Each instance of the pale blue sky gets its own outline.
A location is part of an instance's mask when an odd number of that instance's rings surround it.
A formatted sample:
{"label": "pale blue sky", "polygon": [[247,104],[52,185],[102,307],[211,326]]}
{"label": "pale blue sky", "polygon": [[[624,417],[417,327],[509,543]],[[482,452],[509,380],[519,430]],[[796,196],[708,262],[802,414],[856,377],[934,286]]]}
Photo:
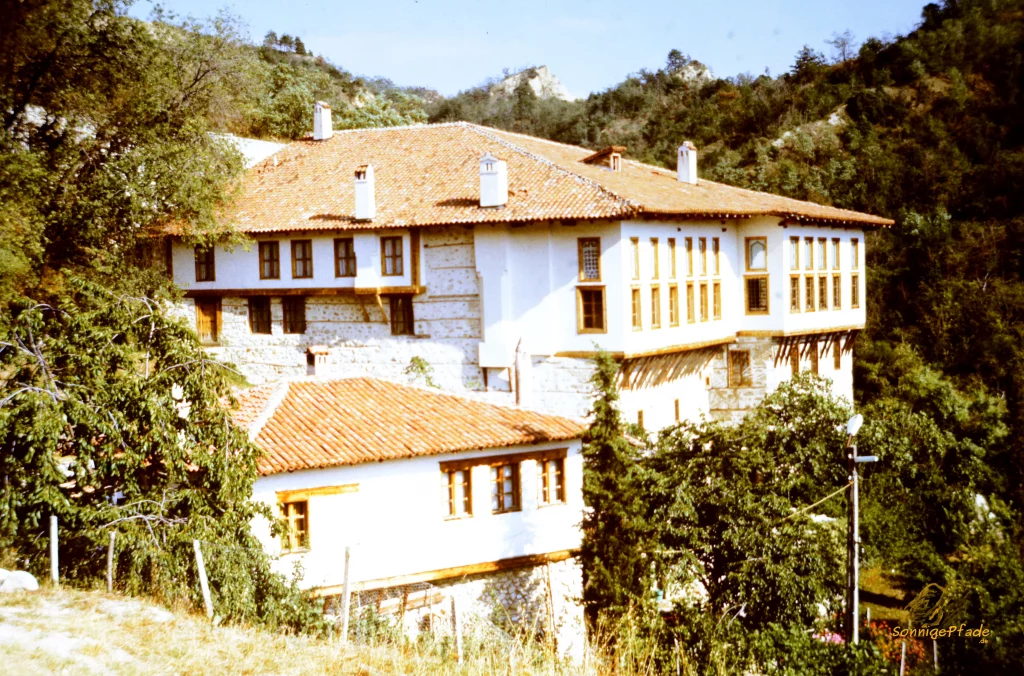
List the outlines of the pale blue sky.
{"label": "pale blue sky", "polygon": [[[739,0],[714,3],[689,0],[488,0],[368,0],[362,1],[282,0],[164,0],[163,7],[179,14],[204,17],[224,7],[243,19],[256,43],[268,30],[300,36],[311,51],[321,54],[340,67],[360,75],[385,76],[402,85],[423,85],[450,95],[500,74],[503,69],[546,64],[577,97],[615,85],[631,72],[662,67],[668,52],[675,47],[710,66],[716,75],[761,74],[767,66],[773,75],[789,70],[800,47],[806,43],[828,55],[829,47],[823,42],[834,33],[850,29],[859,42],[868,37],[910,32],[918,22],[925,0]],[[135,16],[147,17],[153,4],[143,0],[131,10]]]}

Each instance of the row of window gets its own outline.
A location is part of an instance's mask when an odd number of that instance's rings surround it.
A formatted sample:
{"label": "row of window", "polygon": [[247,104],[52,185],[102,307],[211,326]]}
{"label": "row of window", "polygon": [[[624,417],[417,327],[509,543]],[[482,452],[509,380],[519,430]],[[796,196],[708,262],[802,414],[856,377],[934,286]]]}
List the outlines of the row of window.
{"label": "row of window", "polygon": [[[709,274],[708,237],[696,237],[697,249],[697,262],[699,268],[695,267],[694,248],[694,237],[685,237],[684,241],[685,253],[685,276],[704,275]],[[650,238],[650,279],[655,280],[660,279],[660,238]],[[630,239],[632,259],[632,279],[637,280],[641,279],[641,259],[639,238],[634,237]],[[677,247],[675,238],[667,238],[669,267],[669,279],[677,278]],[[712,274],[720,275],[720,239],[714,236],[711,240],[711,250]],[[599,239],[581,239],[581,256],[583,249],[583,242],[596,242],[596,248],[599,252]],[[580,281],[594,281],[581,275]]]}
{"label": "row of window", "polygon": [[[836,310],[842,310],[842,288],[841,275],[837,273],[831,275],[831,294],[829,292],[829,275],[804,275],[801,282],[801,275],[792,275],[790,279],[790,313],[800,313],[802,307],[805,312]],[[850,302],[852,310],[860,307],[860,287],[858,274],[851,274],[850,281]],[[801,287],[804,291],[804,302],[801,306]],[[829,300],[831,295],[831,306]]]}
{"label": "row of window", "polygon": [[[380,237],[381,257],[381,276],[402,276],[404,272],[403,247],[402,236]],[[308,279],[314,276],[313,270],[312,239],[290,240],[291,266],[291,279]],[[335,238],[334,243],[335,277],[355,277],[357,273],[357,264],[353,238]],[[260,279],[280,279],[280,241],[265,241],[258,244],[259,269]],[[206,248],[196,247],[195,252],[195,274],[197,282],[209,282],[216,281],[215,249],[211,247]]]}
{"label": "row of window", "polygon": [[[222,326],[221,298],[197,298],[195,302],[196,310],[196,329],[201,342],[214,343],[218,342]],[[414,328],[413,304],[411,295],[389,295],[389,302],[391,335],[414,335]],[[306,332],[306,298],[302,296],[287,296],[281,298],[282,308],[282,329],[284,334],[302,334]],[[251,334],[272,334],[271,298],[263,296],[247,298],[248,310],[248,325]]]}
{"label": "row of window", "polygon": [[[829,269],[829,239],[822,237],[817,238],[817,256],[814,237],[804,237],[803,242],[803,265],[805,270],[814,270],[817,260],[817,269],[823,270]],[[801,238],[795,236],[790,238],[790,266],[792,270],[801,270]],[[839,238],[831,238],[831,269],[841,269],[841,246]],[[851,270],[859,270],[860,254],[859,239],[853,237],[850,242]]]}
{"label": "row of window", "polygon": [[442,463],[442,478],[445,486],[448,518],[464,518],[473,516],[473,500],[472,462],[490,464],[490,489],[491,495],[490,508],[492,515],[522,510],[521,477],[521,462],[531,457],[537,459],[537,494],[539,507],[566,503],[565,474],[565,450],[552,452],[544,452],[535,456],[523,455],[510,459],[490,460],[486,458],[464,463]]}

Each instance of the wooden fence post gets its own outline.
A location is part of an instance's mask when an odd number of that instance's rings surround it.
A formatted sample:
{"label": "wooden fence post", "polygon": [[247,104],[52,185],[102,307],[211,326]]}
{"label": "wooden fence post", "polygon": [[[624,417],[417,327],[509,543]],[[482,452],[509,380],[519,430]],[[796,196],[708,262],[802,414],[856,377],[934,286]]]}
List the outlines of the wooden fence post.
{"label": "wooden fence post", "polygon": [[116,534],[116,530],[111,530],[109,534],[109,541],[107,561],[107,589],[108,593],[112,593],[114,569],[114,551]]}
{"label": "wooden fence post", "polygon": [[56,515],[50,515],[50,572],[51,580],[54,586],[59,586],[58,551],[58,520]]}
{"label": "wooden fence post", "polygon": [[557,652],[557,644],[555,632],[555,614],[552,584],[551,563],[549,560],[545,565],[548,621],[549,642],[553,660]]}
{"label": "wooden fence post", "polygon": [[900,661],[899,676],[904,676],[905,672],[906,650],[906,644],[904,640],[901,644],[901,654]]}
{"label": "wooden fence post", "polygon": [[345,546],[345,550],[343,588],[341,640],[342,644],[347,644],[348,640],[350,605],[350,576],[351,550],[349,546]]}
{"label": "wooden fence post", "polygon": [[213,609],[205,566],[200,544],[200,540],[193,540],[195,554],[205,608],[208,619],[213,619]]}
{"label": "wooden fence post", "polygon": [[456,599],[454,595],[451,598],[452,626],[455,640],[457,663],[462,664],[463,660],[463,647],[461,625],[461,619],[458,612]]}

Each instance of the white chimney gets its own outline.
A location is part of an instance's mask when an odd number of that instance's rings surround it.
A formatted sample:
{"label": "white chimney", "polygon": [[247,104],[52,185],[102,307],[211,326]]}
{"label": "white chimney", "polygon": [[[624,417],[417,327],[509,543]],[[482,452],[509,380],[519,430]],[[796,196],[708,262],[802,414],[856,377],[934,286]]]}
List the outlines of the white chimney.
{"label": "white chimney", "polygon": [[697,152],[696,148],[692,142],[686,141],[678,150],[677,167],[678,181],[693,184],[697,184],[698,177],[697,172]]}
{"label": "white chimney", "polygon": [[374,172],[372,165],[362,165],[355,170],[355,219],[361,221],[373,220],[376,216]]}
{"label": "white chimney", "polygon": [[314,140],[325,140],[331,138],[333,134],[331,116],[331,108],[328,103],[321,101],[316,101],[314,109]]}
{"label": "white chimney", "polygon": [[508,188],[507,165],[505,161],[499,160],[488,152],[480,159],[480,207],[497,207],[507,204],[508,198]]}
{"label": "white chimney", "polygon": [[307,375],[322,377],[329,375],[330,361],[330,355],[329,348],[324,345],[315,345],[307,348]]}

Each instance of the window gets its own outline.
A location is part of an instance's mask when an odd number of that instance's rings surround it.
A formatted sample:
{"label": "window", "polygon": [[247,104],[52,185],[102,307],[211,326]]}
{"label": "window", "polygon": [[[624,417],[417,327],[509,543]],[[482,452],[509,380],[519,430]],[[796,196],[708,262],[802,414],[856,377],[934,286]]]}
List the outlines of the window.
{"label": "window", "polygon": [[804,250],[805,254],[805,261],[804,266],[806,270],[813,270],[814,266],[813,263],[814,259],[813,244],[814,241],[812,237],[806,237]]}
{"label": "window", "polygon": [[639,243],[639,238],[631,238],[632,272],[632,279],[636,280],[640,279],[640,266]]}
{"label": "window", "polygon": [[600,238],[579,238],[578,245],[579,281],[584,282],[601,281],[600,255]]}
{"label": "window", "polygon": [[819,251],[818,249],[819,256],[818,265],[819,269],[827,269],[827,238],[819,238],[818,242],[819,246]]}
{"label": "window", "polygon": [[650,242],[651,246],[652,266],[652,279],[658,279],[660,270],[659,263],[659,240],[656,238],[651,238]]}
{"label": "window", "polygon": [[282,544],[283,550],[294,551],[309,548],[308,513],[308,501],[296,501],[282,504],[281,511],[287,525],[286,539]]}
{"label": "window", "polygon": [[713,315],[714,319],[721,319],[722,315],[721,313],[722,309],[721,296],[721,287],[720,282],[713,282]]}
{"label": "window", "polygon": [[259,249],[260,271],[260,279],[280,279],[280,267],[279,242],[259,242]]}
{"label": "window", "polygon": [[271,334],[271,322],[270,299],[266,297],[251,297],[248,299],[249,321],[250,331],[254,334]]}
{"label": "window", "polygon": [[814,277],[810,275],[805,277],[805,311],[810,312],[814,312],[816,307],[815,302],[815,290]]}
{"label": "window", "polygon": [[389,298],[390,304],[390,313],[391,335],[414,335],[414,325],[413,304],[411,295],[394,295]]}
{"label": "window", "polygon": [[400,276],[404,274],[402,237],[381,237],[381,246],[382,276]]}
{"label": "window", "polygon": [[799,270],[799,256],[800,242],[799,237],[790,237],[790,248],[791,270]]}
{"label": "window", "polygon": [[357,264],[353,238],[338,238],[334,240],[335,258],[335,273],[336,277],[354,277],[357,273]]}
{"label": "window", "polygon": [[471,482],[471,472],[470,468],[467,468],[444,472],[447,486],[448,518],[454,518],[467,517],[472,515]]}
{"label": "window", "polygon": [[712,249],[714,261],[714,275],[720,275],[720,241],[718,237],[714,237],[712,240]]}
{"label": "window", "polygon": [[818,301],[820,310],[828,310],[828,278],[825,274],[818,277]]}
{"label": "window", "polygon": [[840,339],[836,339],[833,343],[833,346],[832,350],[833,354],[834,370],[841,370],[842,366],[841,353],[842,355]]}
{"label": "window", "polygon": [[832,238],[833,252],[832,256],[833,264],[833,269],[840,269],[840,238]]}
{"label": "window", "polygon": [[694,323],[696,311],[694,299],[694,286],[692,282],[688,282],[686,287],[687,299],[687,319],[689,323]]}
{"label": "window", "polygon": [[859,308],[859,275],[855,274],[851,274],[851,308]]}
{"label": "window", "polygon": [[679,326],[679,297],[677,285],[669,285],[669,320],[670,326]]}
{"label": "window", "polygon": [[215,281],[215,256],[213,247],[195,247],[195,274],[196,282],[206,282]]}
{"label": "window", "polygon": [[760,237],[755,238],[746,238],[746,269],[749,271],[763,271],[767,270],[767,253],[766,238]]}
{"label": "window", "polygon": [[816,341],[812,341],[809,346],[809,353],[811,365],[810,369],[812,373],[817,375],[819,372],[819,358],[818,345]]}
{"label": "window", "polygon": [[313,278],[312,249],[312,245],[311,240],[291,240],[292,264],[292,278]]}
{"label": "window", "polygon": [[203,343],[217,343],[219,335],[221,308],[221,303],[219,298],[196,299],[195,303],[197,323],[196,328],[199,339]]}
{"label": "window", "polygon": [[700,261],[700,275],[707,275],[707,239],[701,236],[698,241]]}
{"label": "window", "polygon": [[859,240],[855,238],[851,240],[851,269],[855,270],[859,270],[859,262],[860,258],[859,253]]}
{"label": "window", "polygon": [[492,492],[491,496],[492,510],[495,514],[519,510],[520,506],[519,473],[520,463],[510,463],[491,467],[491,478]]}
{"label": "window", "polygon": [[840,310],[842,306],[841,297],[841,276],[838,274],[833,274],[832,279],[832,310]]}
{"label": "window", "polygon": [[800,352],[799,345],[795,345],[790,348],[790,363],[792,376],[797,376],[800,371]]}
{"label": "window", "polygon": [[640,291],[639,287],[633,287],[631,290],[632,329],[635,330],[642,330],[641,302]]}
{"label": "window", "polygon": [[674,416],[675,422],[680,422],[680,399],[675,399],[674,402]]}
{"label": "window", "polygon": [[800,275],[792,275],[790,279],[790,313],[800,313]]}
{"label": "window", "polygon": [[709,317],[708,310],[708,287],[707,283],[701,283],[699,288],[700,310],[700,321],[707,321]]}
{"label": "window", "polygon": [[693,256],[693,241],[692,237],[685,238],[685,243],[687,262],[687,275],[691,277],[694,273]]}
{"label": "window", "polygon": [[768,276],[762,275],[760,276],[749,276],[745,279],[746,301],[746,314],[769,314],[768,286],[769,286]]}
{"label": "window", "polygon": [[305,306],[305,297],[299,297],[286,297],[282,299],[283,311],[283,330],[285,334],[304,334],[306,329]]}
{"label": "window", "polygon": [[651,328],[660,328],[661,321],[660,318],[660,289],[657,285],[651,288]]}
{"label": "window", "polygon": [[675,238],[669,238],[668,243],[670,258],[670,278],[674,279],[677,275],[676,241]]}
{"label": "window", "polygon": [[566,502],[564,478],[564,458],[547,459],[536,462],[539,476],[538,497],[538,505],[552,505]]}
{"label": "window", "polygon": [[605,304],[605,288],[601,286],[579,286],[577,290],[577,317],[578,333],[606,333]]}
{"label": "window", "polygon": [[748,387],[752,385],[752,377],[750,365],[750,352],[745,350],[728,351],[728,357],[729,381],[730,387]]}

